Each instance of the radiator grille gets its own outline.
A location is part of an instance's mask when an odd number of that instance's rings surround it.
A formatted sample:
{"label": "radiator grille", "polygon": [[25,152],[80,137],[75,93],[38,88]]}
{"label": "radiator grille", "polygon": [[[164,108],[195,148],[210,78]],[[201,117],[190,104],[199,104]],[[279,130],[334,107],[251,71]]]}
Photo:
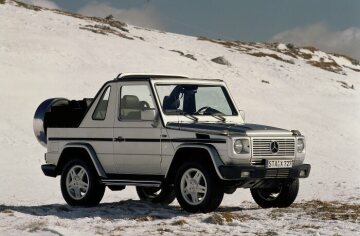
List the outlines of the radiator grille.
{"label": "radiator grille", "polygon": [[[260,139],[253,139],[252,142],[252,151],[254,157],[280,157],[284,156],[293,157],[295,154],[295,142],[294,138],[289,139],[273,138],[268,138],[266,139],[262,138]],[[278,145],[278,151],[274,154],[271,149],[271,144],[275,141]]]}

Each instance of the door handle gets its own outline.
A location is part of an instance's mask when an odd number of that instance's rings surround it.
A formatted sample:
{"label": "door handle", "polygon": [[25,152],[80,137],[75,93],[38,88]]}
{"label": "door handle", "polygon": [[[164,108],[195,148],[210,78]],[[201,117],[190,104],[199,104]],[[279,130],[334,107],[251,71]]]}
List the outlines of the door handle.
{"label": "door handle", "polygon": [[113,139],[113,141],[118,142],[124,142],[125,140],[126,139],[121,136],[117,136],[119,137]]}

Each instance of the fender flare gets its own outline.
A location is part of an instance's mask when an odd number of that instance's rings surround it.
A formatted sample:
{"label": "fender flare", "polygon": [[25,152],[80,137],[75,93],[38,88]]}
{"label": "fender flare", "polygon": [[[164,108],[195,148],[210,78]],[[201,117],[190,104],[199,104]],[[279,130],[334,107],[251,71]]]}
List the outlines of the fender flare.
{"label": "fender flare", "polygon": [[[69,148],[73,148],[84,149],[88,154],[96,170],[98,175],[103,178],[107,178],[106,174],[99,160],[95,151],[91,145],[87,143],[69,143],[65,145],[64,146],[61,152],[60,156],[61,157],[64,151]],[[59,161],[62,159],[60,157]]]}
{"label": "fender flare", "polygon": [[[207,151],[213,164],[213,166],[219,178],[223,180],[224,179],[220,172],[218,167],[224,165],[224,164],[218,153],[216,149],[213,145],[207,144],[181,144],[176,148],[174,156],[175,158],[176,153],[180,150],[186,148],[192,148],[203,149]],[[171,163],[165,176],[165,178],[167,178],[170,170],[174,161],[174,158],[173,158]]]}

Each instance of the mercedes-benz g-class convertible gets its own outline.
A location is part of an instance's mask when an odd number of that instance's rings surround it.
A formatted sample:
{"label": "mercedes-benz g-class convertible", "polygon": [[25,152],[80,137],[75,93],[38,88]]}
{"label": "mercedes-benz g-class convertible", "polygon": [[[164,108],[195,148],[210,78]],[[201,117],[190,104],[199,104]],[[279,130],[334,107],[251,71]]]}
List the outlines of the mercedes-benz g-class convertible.
{"label": "mercedes-benz g-class convertible", "polygon": [[39,106],[35,114],[34,129],[38,141],[46,147],[45,162],[41,169],[46,176],[54,177],[61,175],[61,191],[66,202],[73,206],[95,206],[102,200],[106,185],[110,190],[121,190],[128,186],[135,186],[140,199],[162,204],[169,204],[176,198],[183,209],[190,212],[207,212],[215,210],[221,203],[224,193],[231,194],[238,188],[249,188],[256,203],[262,207],[288,207],[295,201],[299,187],[299,179],[308,177],[310,170],[310,164],[303,164],[305,153],[305,139],[299,131],[291,131],[267,126],[244,123],[244,113],[238,110],[223,80],[196,79],[170,75],[122,74],[113,80],[106,82],[93,99],[71,100],[60,98],[48,99]]}

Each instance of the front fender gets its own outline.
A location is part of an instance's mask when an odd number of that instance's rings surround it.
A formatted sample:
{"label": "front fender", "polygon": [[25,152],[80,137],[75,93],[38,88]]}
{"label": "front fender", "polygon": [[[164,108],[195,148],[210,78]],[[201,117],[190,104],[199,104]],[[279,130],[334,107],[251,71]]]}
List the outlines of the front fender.
{"label": "front fender", "polygon": [[[174,157],[179,150],[186,148],[194,148],[203,149],[207,151],[210,157],[213,164],[215,170],[217,174],[220,179],[224,179],[219,170],[219,167],[224,165],[224,164],[219,155],[215,147],[209,144],[181,144],[176,148]],[[169,169],[170,170],[172,167],[174,160],[175,159],[173,159]],[[169,171],[166,174],[166,178],[168,176],[169,172]]]}

